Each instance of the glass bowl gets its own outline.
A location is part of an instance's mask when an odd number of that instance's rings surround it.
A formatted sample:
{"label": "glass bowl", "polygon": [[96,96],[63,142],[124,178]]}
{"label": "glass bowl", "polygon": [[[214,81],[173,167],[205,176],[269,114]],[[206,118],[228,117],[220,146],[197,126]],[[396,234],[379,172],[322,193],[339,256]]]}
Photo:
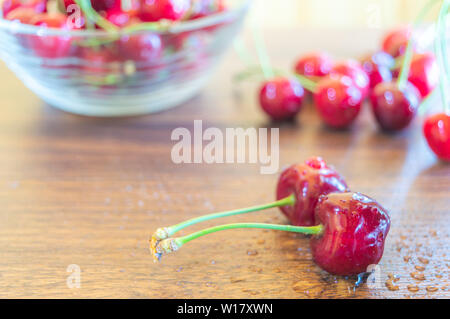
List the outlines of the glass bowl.
{"label": "glass bowl", "polygon": [[236,3],[223,12],[202,18],[175,24],[163,31],[137,31],[130,34],[118,33],[112,34],[102,30],[89,30],[67,31],[56,29],[47,29],[0,19],[0,57],[25,85],[50,105],[69,112],[90,116],[128,116],[155,112],[179,105],[197,94],[206,83],[226,50],[241,27],[250,4],[251,0],[243,0]]}

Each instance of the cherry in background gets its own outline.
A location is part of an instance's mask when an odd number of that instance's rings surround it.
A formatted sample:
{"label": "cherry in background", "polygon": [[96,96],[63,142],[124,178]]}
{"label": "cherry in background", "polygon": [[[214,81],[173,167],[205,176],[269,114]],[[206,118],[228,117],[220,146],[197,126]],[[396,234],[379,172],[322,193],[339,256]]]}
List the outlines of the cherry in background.
{"label": "cherry in background", "polygon": [[311,238],[310,245],[314,261],[323,269],[334,275],[354,275],[366,272],[369,265],[376,264],[381,260],[383,253],[385,240],[390,228],[390,219],[386,209],[370,197],[359,193],[334,193],[320,197],[315,212],[315,219],[317,224],[322,224],[324,228],[321,234],[315,235]]}
{"label": "cherry in background", "polygon": [[361,90],[355,86],[354,81],[350,78],[346,76],[336,75],[326,77],[319,82],[315,93],[314,94],[314,101],[320,116],[325,123],[332,128],[341,129],[347,128],[352,124],[359,114],[363,97]]}
{"label": "cherry in background", "polygon": [[410,28],[401,28],[392,31],[386,35],[382,42],[382,50],[389,54],[395,58],[405,54],[408,43],[411,37],[412,33]]}
{"label": "cherry in background", "polygon": [[370,88],[373,89],[377,85],[382,82],[388,82],[392,81],[393,77],[391,70],[395,64],[395,59],[390,55],[383,51],[380,51],[375,53],[368,55],[362,58],[361,63],[363,69],[369,77],[370,81]]}
{"label": "cherry in background", "polygon": [[289,79],[280,77],[266,82],[263,85],[260,90],[259,97],[260,104],[262,108],[272,119],[277,121],[282,120],[292,119],[301,109],[305,93],[304,89],[298,81],[294,79]]}
{"label": "cherry in background", "polygon": [[42,13],[46,12],[46,10],[47,0],[30,0],[26,3],[22,3],[22,1],[18,0],[4,0],[2,3],[2,11],[5,18],[9,13],[15,9],[19,8],[28,8],[33,9],[35,13]]}
{"label": "cherry in background", "polygon": [[33,20],[36,15],[36,11],[32,8],[26,7],[19,7],[9,12],[7,16],[6,17],[7,20],[16,21],[21,23],[28,24]]}
{"label": "cherry in background", "polygon": [[[44,58],[58,58],[67,56],[71,48],[71,36],[46,36],[42,37],[34,35],[30,37],[30,44],[33,50],[40,56]],[[50,14],[41,14],[34,17],[30,22],[32,24],[44,28],[51,28],[64,29],[68,30],[67,17],[66,15],[58,13],[54,13]]]}
{"label": "cherry in background", "polygon": [[444,113],[440,113],[432,116],[426,119],[424,123],[423,128],[424,135],[430,147],[435,154],[441,159],[446,161],[450,161],[450,116]]}
{"label": "cherry in background", "polygon": [[377,85],[372,92],[371,99],[372,110],[379,125],[384,131],[397,131],[406,128],[411,122],[415,116],[421,101],[420,93],[415,86],[408,82],[402,90],[396,82],[384,82]]}
{"label": "cherry in background", "polygon": [[140,9],[138,15],[140,19],[146,22],[152,22],[164,19],[175,21],[179,20],[185,16],[191,6],[191,0],[157,0],[159,1],[151,0],[142,0]]}
{"label": "cherry in background", "polygon": [[303,56],[298,59],[295,65],[295,71],[297,74],[309,77],[321,77],[325,76],[329,74],[333,66],[333,61],[331,57],[327,54],[322,52],[312,53]]}
{"label": "cherry in background", "polygon": [[330,72],[332,74],[347,76],[353,80],[355,84],[361,91],[363,99],[367,97],[369,92],[370,84],[370,79],[366,72],[363,69],[361,65],[358,61],[354,60],[345,60],[347,61],[340,62],[334,65]]}
{"label": "cherry in background", "polygon": [[314,217],[314,210],[320,196],[335,192],[344,192],[348,191],[348,187],[343,177],[336,171],[327,165],[322,158],[311,158],[303,164],[299,164],[293,165],[282,172],[279,178],[277,188],[277,200],[287,197],[294,193],[296,200],[294,206],[283,206],[279,208],[290,221],[293,226],[311,226],[316,225]]}
{"label": "cherry in background", "polygon": [[426,53],[422,54],[415,54],[412,59],[408,79],[419,91],[422,97],[424,98],[430,94],[436,87],[439,83],[439,71],[437,63],[435,57],[433,53]]}
{"label": "cherry in background", "polygon": [[192,2],[192,13],[190,17],[190,19],[196,19],[205,17],[214,13],[220,12],[224,10],[225,8],[224,0],[198,0]]}

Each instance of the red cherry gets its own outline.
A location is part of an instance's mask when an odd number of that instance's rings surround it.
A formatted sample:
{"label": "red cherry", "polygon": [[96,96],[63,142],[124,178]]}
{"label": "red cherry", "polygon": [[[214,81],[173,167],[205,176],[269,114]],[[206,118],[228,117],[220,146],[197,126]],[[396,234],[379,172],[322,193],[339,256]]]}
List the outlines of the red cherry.
{"label": "red cherry", "polygon": [[[91,0],[92,7],[97,11],[103,11],[108,10],[112,8],[120,8],[121,4],[120,1],[122,0]],[[64,0],[64,5],[66,9],[67,9],[69,5],[71,5],[75,4],[75,0]]]}
{"label": "red cherry", "polygon": [[340,129],[349,127],[359,114],[363,97],[360,89],[356,87],[353,80],[346,76],[330,76],[323,79],[318,83],[316,91],[314,94],[314,101],[321,117],[324,122],[331,127]]}
{"label": "red cherry", "polygon": [[430,147],[435,154],[441,159],[446,161],[450,161],[450,115],[445,114],[441,113],[432,116],[426,119],[423,128],[424,135]]}
{"label": "red cherry", "polygon": [[81,54],[81,58],[83,59],[83,69],[86,73],[96,75],[107,75],[110,73],[117,73],[121,68],[118,62],[122,61],[117,54],[113,52],[113,50],[105,47],[101,48],[93,48],[84,48]]}
{"label": "red cherry", "polygon": [[163,49],[161,38],[158,34],[154,33],[143,33],[145,34],[126,35],[121,37],[119,45],[119,50],[123,58],[134,61],[139,62],[139,61],[143,62],[145,61],[154,64],[160,59],[162,55]]}
{"label": "red cherry", "polygon": [[284,120],[293,118],[301,109],[305,91],[298,81],[294,79],[280,78],[274,79],[264,83],[260,90],[259,97],[260,104],[263,110],[274,120]]}
{"label": "red cherry", "polygon": [[325,53],[320,52],[318,53],[311,53],[303,56],[298,59],[295,66],[295,72],[298,74],[310,77],[321,77],[325,76],[329,74],[333,66],[333,62],[330,56]]}
{"label": "red cherry", "polygon": [[312,237],[310,242],[311,250],[314,260],[321,268],[334,275],[353,275],[368,271],[368,265],[377,264],[383,256],[384,244],[390,228],[390,220],[388,212],[378,203],[368,196],[358,193],[333,193],[320,198],[315,210],[316,223],[324,226],[323,233]]}
{"label": "red cherry", "polygon": [[284,206],[279,209],[286,215],[292,224],[296,226],[308,226],[317,225],[314,216],[314,210],[320,196],[335,192],[344,192],[348,191],[348,187],[344,179],[334,169],[330,167],[320,158],[311,158],[303,164],[294,165],[285,170],[280,176],[277,187],[277,200],[287,197],[292,194],[295,194],[296,202],[294,206]]}
{"label": "red cherry", "polygon": [[368,96],[370,85],[370,80],[367,74],[363,69],[361,65],[358,61],[354,60],[346,60],[335,65],[332,69],[330,73],[333,74],[341,75],[350,77],[354,82],[356,86],[360,89],[364,98]]}
{"label": "red cherry", "polygon": [[173,20],[174,21],[179,20],[187,13],[191,6],[191,0],[143,0],[141,3],[141,7],[138,14],[139,18],[146,22],[157,21],[163,19]]}
{"label": "red cherry", "polygon": [[36,15],[36,13],[33,8],[23,7],[19,7],[9,12],[7,16],[6,17],[7,20],[15,21],[26,24],[30,24],[30,23]]}
{"label": "red cherry", "polygon": [[439,83],[439,69],[435,57],[433,53],[425,53],[423,54],[415,54],[411,62],[410,71],[408,79],[419,91],[422,97],[424,98],[430,94]]}
{"label": "red cherry", "polygon": [[[30,37],[31,45],[36,54],[44,58],[60,58],[68,55],[71,47],[71,36],[47,36],[49,35],[38,36],[34,35]],[[45,14],[36,15],[30,22],[31,24],[45,28],[49,28],[68,29],[67,16],[59,13],[49,14]]]}
{"label": "red cherry", "polygon": [[397,131],[407,127],[415,116],[421,100],[419,91],[409,82],[402,91],[395,82],[384,82],[377,85],[372,92],[371,97],[372,110],[380,127],[384,130],[389,131]]}
{"label": "red cherry", "polygon": [[370,88],[372,89],[378,84],[382,82],[388,82],[392,81],[393,76],[391,70],[395,64],[395,59],[391,56],[385,52],[381,51],[372,54],[367,56],[363,58],[361,62],[363,70],[366,72],[369,77],[370,81]]}
{"label": "red cherry", "polygon": [[21,0],[4,0],[2,3],[2,8],[3,16],[5,16],[6,17],[9,13],[15,9],[20,8],[28,8],[33,9],[35,14],[37,13],[41,13],[46,12],[46,10],[47,0],[29,0],[29,1],[24,3],[23,4]]}
{"label": "red cherry", "polygon": [[400,28],[402,29],[397,29],[390,32],[385,36],[382,42],[382,46],[383,50],[395,58],[404,54],[406,50],[409,41],[411,37],[412,33],[410,28]]}
{"label": "red cherry", "polygon": [[129,23],[132,17],[128,12],[124,12],[119,8],[113,8],[106,11],[106,13],[105,18],[110,22],[115,25],[119,27],[123,27]]}

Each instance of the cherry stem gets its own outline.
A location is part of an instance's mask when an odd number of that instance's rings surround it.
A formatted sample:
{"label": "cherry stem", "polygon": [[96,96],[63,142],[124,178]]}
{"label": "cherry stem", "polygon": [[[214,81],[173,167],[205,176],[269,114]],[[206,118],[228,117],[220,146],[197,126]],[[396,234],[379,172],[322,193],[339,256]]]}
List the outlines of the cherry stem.
{"label": "cherry stem", "polygon": [[255,25],[253,25],[251,29],[252,29],[253,38],[259,60],[264,76],[266,80],[272,79],[274,77],[274,73],[272,68],[271,65],[269,55],[268,55],[263,36],[259,26]]}
{"label": "cherry stem", "polygon": [[100,15],[97,11],[94,10],[91,4],[90,0],[75,0],[75,2],[80,8],[85,15],[87,19],[91,20],[92,21],[99,26],[105,30],[109,32],[116,32],[118,29],[118,27],[111,23],[106,19]]}
{"label": "cherry stem", "polygon": [[291,206],[295,204],[296,201],[294,193],[292,195],[274,202],[269,203],[261,205],[255,206],[239,209],[228,211],[210,214],[197,217],[183,222],[166,228],[164,230],[168,233],[166,238],[173,235],[179,231],[189,226],[202,222],[214,219],[219,218],[238,215],[258,211],[265,210],[271,208],[283,206]]}
{"label": "cherry stem", "polygon": [[[408,80],[409,73],[412,59],[413,55],[413,49],[415,41],[414,38],[414,34],[412,34],[407,46],[400,73],[397,82],[398,85],[401,89],[405,87]],[[427,14],[431,9],[433,5],[442,0],[430,0],[422,9],[416,19],[413,25],[413,31],[415,31],[422,22]]]}
{"label": "cherry stem", "polygon": [[309,91],[313,93],[315,93],[317,89],[317,83],[314,81],[305,76],[297,74],[295,74],[295,76],[302,86]]}
{"label": "cherry stem", "polygon": [[448,100],[448,95],[447,90],[449,86],[449,79],[450,69],[448,61],[446,30],[447,28],[446,19],[450,6],[450,0],[444,0],[440,11],[436,29],[435,50],[436,57],[439,65],[440,65],[440,70],[439,74],[440,78],[440,90],[442,102],[444,109],[447,114],[450,114],[450,108]]}
{"label": "cherry stem", "polygon": [[175,241],[180,247],[185,244],[200,237],[213,233],[220,231],[232,229],[239,229],[250,228],[278,230],[283,231],[300,233],[312,235],[316,235],[322,233],[323,229],[323,225],[312,226],[308,227],[287,225],[270,224],[260,223],[237,223],[233,224],[227,224],[213,227],[202,230],[183,237],[175,238]]}

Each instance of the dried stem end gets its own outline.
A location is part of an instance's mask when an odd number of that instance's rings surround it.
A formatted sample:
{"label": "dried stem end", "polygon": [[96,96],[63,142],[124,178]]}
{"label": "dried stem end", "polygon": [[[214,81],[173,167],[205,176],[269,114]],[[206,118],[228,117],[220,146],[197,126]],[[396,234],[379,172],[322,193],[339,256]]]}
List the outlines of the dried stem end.
{"label": "dried stem end", "polygon": [[158,242],[158,244],[152,250],[152,254],[155,262],[160,261],[160,260],[163,255],[171,253],[177,251],[181,246],[182,245],[175,240],[177,239],[170,238]]}

